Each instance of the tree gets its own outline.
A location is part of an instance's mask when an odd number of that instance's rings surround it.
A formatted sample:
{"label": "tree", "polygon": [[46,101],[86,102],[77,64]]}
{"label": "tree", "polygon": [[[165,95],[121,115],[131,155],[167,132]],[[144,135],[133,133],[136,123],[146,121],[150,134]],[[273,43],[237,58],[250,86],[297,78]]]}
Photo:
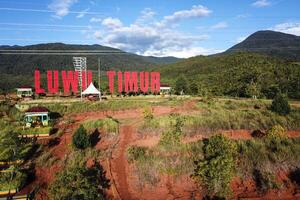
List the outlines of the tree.
{"label": "tree", "polygon": [[176,80],[175,85],[175,93],[178,95],[182,93],[183,92],[185,94],[189,93],[188,81],[187,81],[186,77],[182,75],[183,76],[181,76]]}
{"label": "tree", "polygon": [[87,136],[87,132],[83,125],[79,125],[81,126],[77,129],[72,138],[72,143],[75,148],[80,149],[85,149],[90,146],[90,140],[88,134]]}
{"label": "tree", "polygon": [[251,97],[255,99],[260,96],[260,89],[258,84],[252,81],[251,82],[248,86],[247,84],[246,91],[246,95],[249,97]]}
{"label": "tree", "polygon": [[21,144],[20,138],[19,138],[17,133],[13,132],[5,132],[0,134],[0,160],[7,161],[12,161],[17,160],[22,145]]}
{"label": "tree", "polygon": [[198,85],[196,81],[193,81],[190,85],[189,89],[191,94],[193,95],[197,95],[199,93],[199,89]]}
{"label": "tree", "polygon": [[56,175],[56,178],[49,188],[49,192],[51,199],[56,200],[67,200],[71,199],[78,200],[92,200],[97,199],[103,200],[105,199],[104,190],[109,187],[109,180],[105,178],[105,173],[101,165],[97,162],[94,163],[93,167],[89,168],[86,167],[86,161],[82,162],[82,157],[74,155],[73,161],[67,161],[67,163],[63,170]]}
{"label": "tree", "polygon": [[289,104],[287,98],[282,95],[283,94],[279,94],[273,99],[272,103],[271,108],[272,111],[277,113],[281,115],[285,115],[289,114],[291,109]]}
{"label": "tree", "polygon": [[231,191],[230,186],[230,182],[234,175],[235,167],[235,161],[234,157],[237,151],[237,147],[235,143],[229,139],[222,135],[215,135],[206,140],[203,148],[204,154],[204,159],[199,160],[195,162],[196,165],[193,176],[196,180],[205,186],[208,192],[208,196],[213,197],[225,198],[229,195]]}

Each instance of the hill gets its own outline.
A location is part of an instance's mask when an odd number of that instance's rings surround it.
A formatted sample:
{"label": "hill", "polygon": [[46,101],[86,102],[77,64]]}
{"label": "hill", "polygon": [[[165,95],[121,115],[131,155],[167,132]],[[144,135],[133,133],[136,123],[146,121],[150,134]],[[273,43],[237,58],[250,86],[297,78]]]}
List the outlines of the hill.
{"label": "hill", "polygon": [[161,71],[162,82],[166,82],[171,84],[175,89],[177,78],[181,76],[188,81],[188,91],[186,93],[206,95],[207,94],[218,95],[222,96],[224,95],[240,97],[249,97],[253,96],[262,97],[273,98],[275,94],[279,91],[287,93],[290,98],[300,98],[300,68],[299,64],[293,62],[255,53],[245,52],[235,52],[225,54],[210,56],[197,56],[172,64],[164,65],[157,69]]}
{"label": "hill", "polygon": [[300,36],[293,35],[284,33],[272,31],[259,31],[254,33],[248,37],[243,41],[235,45],[226,51],[225,53],[232,52],[246,52],[244,51],[250,52],[263,53],[267,55],[275,56],[286,59],[290,60],[299,61],[300,59]]}
{"label": "hill", "polygon": [[145,60],[149,62],[155,63],[158,64],[167,64],[174,63],[183,59],[179,58],[170,56],[166,57],[159,57],[149,56],[145,56],[144,59]]}
{"label": "hill", "polygon": [[[178,59],[174,57],[151,57],[141,56],[109,47],[98,45],[75,45],[59,43],[48,43],[44,44],[41,44],[25,46],[0,46],[0,91],[7,91],[23,84],[26,85],[32,85],[33,81],[33,72],[36,68],[43,72],[50,69],[55,69],[59,70],[66,69],[73,69],[72,56],[83,56],[87,57],[87,65],[89,69],[94,70],[98,68],[98,58],[100,58],[101,64],[101,68],[104,70],[114,69],[127,70],[142,70],[152,68],[158,64],[177,62]],[[109,52],[114,52],[111,54],[103,54],[102,51]],[[8,54],[8,53],[18,52],[18,54]],[[55,53],[57,49],[61,53]],[[65,55],[67,51],[69,54]]]}

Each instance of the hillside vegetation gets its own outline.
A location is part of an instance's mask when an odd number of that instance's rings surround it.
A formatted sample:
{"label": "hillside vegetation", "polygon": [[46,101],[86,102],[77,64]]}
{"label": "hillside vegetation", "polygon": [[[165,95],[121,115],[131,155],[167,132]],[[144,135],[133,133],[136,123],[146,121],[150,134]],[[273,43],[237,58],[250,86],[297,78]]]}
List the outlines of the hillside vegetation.
{"label": "hillside vegetation", "polygon": [[[169,63],[175,62],[180,59],[173,57],[152,57],[142,56],[130,53],[127,53],[118,49],[99,45],[75,45],[59,43],[47,43],[45,44],[41,44],[26,46],[0,46],[0,91],[8,91],[23,85],[33,85],[33,75],[35,69],[39,69],[43,75],[46,70],[68,70],[73,69],[73,62],[72,58],[75,56],[82,56],[87,57],[87,65],[89,70],[98,70],[98,58],[100,58],[101,68],[104,72],[111,69],[124,71],[127,70],[135,70],[139,71],[152,68],[158,64]],[[50,55],[48,53],[44,55],[38,54],[19,54],[21,50],[25,52],[29,50],[35,53],[44,53],[36,50],[45,50],[49,51],[57,50],[61,51],[62,55],[56,54]],[[96,51],[100,52],[98,55],[85,53],[74,55],[63,55],[64,50],[76,52],[77,51],[89,51],[89,53]],[[15,52],[19,51],[18,54],[1,54],[4,53],[8,53],[7,50]],[[117,54],[115,53],[104,54],[100,51],[113,52],[121,52]]]}
{"label": "hillside vegetation", "polygon": [[[183,76],[187,81],[187,89],[183,92],[187,93],[205,95],[209,94],[214,95],[224,95],[242,97],[274,98],[275,94],[279,92],[287,94],[289,98],[300,98],[300,67],[297,63],[254,53],[244,52],[236,52],[234,53],[211,56],[199,56],[190,58],[173,64],[165,65],[159,68],[163,82],[170,82],[176,89],[176,80]],[[184,82],[180,79],[181,86]]]}

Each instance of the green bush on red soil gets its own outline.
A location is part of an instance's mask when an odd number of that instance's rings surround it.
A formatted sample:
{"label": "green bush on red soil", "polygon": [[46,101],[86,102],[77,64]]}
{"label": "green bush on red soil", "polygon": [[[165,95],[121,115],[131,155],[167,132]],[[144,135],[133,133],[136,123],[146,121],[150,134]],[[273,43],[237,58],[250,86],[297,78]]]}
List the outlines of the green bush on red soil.
{"label": "green bush on red soil", "polygon": [[180,115],[176,114],[171,114],[170,117],[170,130],[167,131],[162,133],[159,144],[164,146],[165,145],[173,145],[180,144],[181,138],[181,137],[183,134],[182,129],[184,124],[184,120]]}
{"label": "green bush on red soil", "polygon": [[285,130],[279,125],[276,125],[267,131],[266,145],[267,149],[270,153],[269,157],[272,162],[279,163],[285,162],[289,160],[294,159],[294,150],[295,145],[293,145],[293,141],[287,137]]}
{"label": "green bush on red soil", "polygon": [[80,149],[85,149],[91,145],[89,136],[88,135],[86,130],[83,125],[79,125],[81,126],[77,129],[72,138],[72,143],[75,148]]}
{"label": "green bush on red soil", "polygon": [[219,134],[211,137],[206,141],[205,141],[203,149],[204,154],[204,158],[199,160],[195,161],[195,168],[193,176],[195,180],[207,188],[208,196],[212,197],[225,198],[231,194],[230,182],[234,176],[235,172],[236,163],[234,157],[237,152],[237,148],[236,143],[232,141],[224,136]]}
{"label": "green bush on red soil", "polygon": [[154,116],[153,115],[152,107],[150,106],[148,106],[144,108],[143,113],[144,119],[148,121],[152,120]]}
{"label": "green bush on red soil", "polygon": [[105,200],[104,190],[109,187],[109,180],[105,178],[105,173],[101,165],[97,162],[94,163],[93,167],[86,167],[86,161],[83,161],[82,156],[78,156],[78,154],[72,154],[66,161],[66,166],[64,166],[62,171],[57,174],[54,181],[49,185],[49,191],[50,199],[57,200],[81,199],[88,200],[92,200],[96,199]]}
{"label": "green bush on red soil", "polygon": [[286,115],[290,113],[291,109],[289,104],[287,98],[286,98],[280,94],[279,94],[273,99],[272,103],[271,108],[272,111],[277,113],[281,115]]}
{"label": "green bush on red soil", "polygon": [[129,162],[131,162],[136,161],[145,157],[146,152],[146,148],[144,147],[134,146],[132,146],[127,149],[128,158]]}
{"label": "green bush on red soil", "polygon": [[269,138],[285,138],[287,137],[285,129],[280,125],[276,125],[272,127],[266,132],[266,136]]}
{"label": "green bush on red soil", "polygon": [[280,187],[279,183],[276,180],[276,178],[274,174],[270,172],[266,172],[255,169],[254,168],[253,174],[255,182],[257,187],[260,192],[266,192],[271,189],[279,189]]}

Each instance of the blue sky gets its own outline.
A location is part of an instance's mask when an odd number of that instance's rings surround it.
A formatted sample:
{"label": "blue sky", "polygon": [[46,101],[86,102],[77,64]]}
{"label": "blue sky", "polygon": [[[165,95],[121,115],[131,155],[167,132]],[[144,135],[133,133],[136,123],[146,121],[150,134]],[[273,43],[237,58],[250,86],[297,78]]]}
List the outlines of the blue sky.
{"label": "blue sky", "polygon": [[16,1],[0,0],[0,45],[23,45],[52,42],[59,42],[75,44],[98,44],[117,48],[142,55],[167,56],[188,57],[198,55],[206,55],[215,53],[225,50],[256,31],[261,30],[273,30],[300,35],[300,5],[299,0],[193,0],[154,0],[150,1],[130,0],[41,0],[20,0]]}

